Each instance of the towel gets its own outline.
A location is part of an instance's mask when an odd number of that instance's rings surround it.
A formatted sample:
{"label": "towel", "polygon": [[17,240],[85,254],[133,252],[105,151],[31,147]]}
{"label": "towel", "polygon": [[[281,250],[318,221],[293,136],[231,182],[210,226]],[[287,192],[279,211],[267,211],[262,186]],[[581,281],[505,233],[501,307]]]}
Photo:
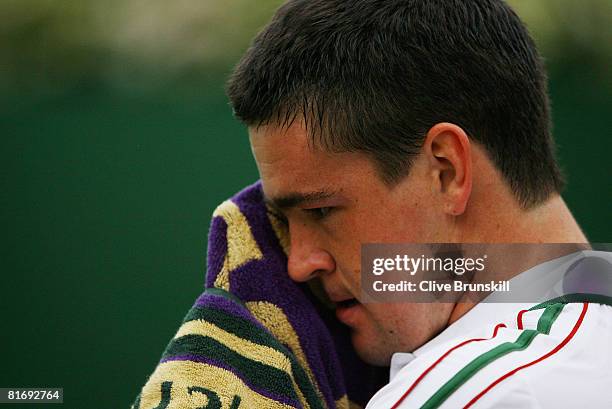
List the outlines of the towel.
{"label": "towel", "polygon": [[281,220],[264,205],[261,183],[257,181],[217,207],[213,215],[209,233],[207,267],[204,290],[187,314],[173,339],[169,342],[158,364],[132,405],[131,409],[200,408],[214,409],[289,408],[359,408],[364,406],[372,395],[386,382],[388,370],[367,365],[357,357],[351,345],[349,329],[337,321],[320,285],[315,282],[297,284],[290,279],[287,273],[288,234]]}

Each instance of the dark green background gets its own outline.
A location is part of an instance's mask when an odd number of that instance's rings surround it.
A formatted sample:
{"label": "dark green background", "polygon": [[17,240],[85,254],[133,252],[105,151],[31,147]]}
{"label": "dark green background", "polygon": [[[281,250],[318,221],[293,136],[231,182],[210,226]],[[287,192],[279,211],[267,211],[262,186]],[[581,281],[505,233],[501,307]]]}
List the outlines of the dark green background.
{"label": "dark green background", "polygon": [[[223,75],[213,73],[204,81],[183,83],[150,90],[115,90],[90,80],[61,91],[3,93],[0,112],[1,158],[2,276],[0,302],[2,320],[0,386],[64,386],[65,408],[127,408],[145,381],[188,308],[202,289],[208,224],[214,206],[257,177],[243,127],[233,120],[222,90]],[[578,62],[551,67],[551,92],[554,103],[554,123],[561,161],[570,181],[564,197],[592,241],[612,242],[610,163],[612,118],[610,88],[604,87],[604,74]]]}

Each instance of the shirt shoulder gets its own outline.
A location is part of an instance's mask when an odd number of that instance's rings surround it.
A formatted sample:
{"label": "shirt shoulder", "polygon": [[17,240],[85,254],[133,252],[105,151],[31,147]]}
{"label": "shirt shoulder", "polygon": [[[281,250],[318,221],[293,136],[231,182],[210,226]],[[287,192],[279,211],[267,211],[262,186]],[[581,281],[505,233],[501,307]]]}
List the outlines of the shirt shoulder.
{"label": "shirt shoulder", "polygon": [[612,343],[612,306],[584,302],[580,303],[553,303],[536,309],[516,311],[514,315],[486,328],[477,328],[469,334],[451,339],[417,356],[399,371],[393,379],[371,399],[367,409],[390,408],[444,408],[467,407],[481,408],[496,407],[554,408],[587,406],[592,407],[612,407],[612,395],[606,393],[612,383],[612,352],[609,347]]}

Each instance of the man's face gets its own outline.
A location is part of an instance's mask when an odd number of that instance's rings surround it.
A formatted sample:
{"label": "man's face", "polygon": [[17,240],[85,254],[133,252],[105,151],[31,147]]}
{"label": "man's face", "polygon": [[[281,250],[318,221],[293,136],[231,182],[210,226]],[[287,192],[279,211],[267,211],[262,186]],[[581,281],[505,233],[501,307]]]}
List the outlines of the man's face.
{"label": "man's face", "polygon": [[297,123],[286,129],[270,126],[250,130],[250,140],[261,178],[266,199],[287,218],[291,246],[288,263],[289,276],[296,281],[305,281],[319,276],[330,299],[338,304],[337,318],[351,328],[354,347],[365,361],[385,366],[394,352],[412,350],[424,343],[445,326],[450,306],[444,304],[378,303],[360,304],[360,251],[362,243],[385,243],[438,242],[445,241],[449,233],[449,222],[443,218],[436,202],[426,161],[417,156],[408,176],[393,187],[387,186],[381,179],[372,160],[363,153],[330,153],[312,147],[302,125]]}

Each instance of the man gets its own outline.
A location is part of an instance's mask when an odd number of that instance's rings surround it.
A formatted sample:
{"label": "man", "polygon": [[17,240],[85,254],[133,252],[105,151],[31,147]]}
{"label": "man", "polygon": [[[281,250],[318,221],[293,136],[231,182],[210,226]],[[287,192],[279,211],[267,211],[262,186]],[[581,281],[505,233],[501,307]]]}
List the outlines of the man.
{"label": "man", "polygon": [[[331,300],[338,304],[337,318],[351,328],[353,345],[363,359],[375,365],[392,365],[392,382],[375,396],[368,407],[451,407],[477,404],[482,406],[573,407],[576,395],[569,387],[551,391],[551,383],[580,385],[583,401],[590,407],[612,407],[601,380],[612,381],[609,351],[598,361],[597,354],[612,338],[612,307],[592,303],[588,315],[580,302],[562,308],[548,337],[565,338],[578,320],[591,329],[599,319],[598,337],[587,354],[583,331],[566,350],[572,354],[522,369],[522,374],[549,376],[532,383],[513,378],[497,381],[519,364],[533,361],[553,347],[553,340],[491,363],[458,380],[457,375],[485,352],[531,329],[503,321],[523,310],[510,304],[432,303],[360,303],[360,248],[362,243],[583,243],[588,242],[560,195],[564,183],[555,159],[544,67],[531,38],[515,13],[501,0],[290,0],[281,7],[267,27],[258,35],[230,78],[228,93],[236,116],[249,127],[250,142],[268,201],[285,216],[290,235],[289,274],[296,282],[319,278]],[[473,338],[495,338],[448,352],[450,348]],[[547,319],[541,308],[524,315],[534,322]],[[509,328],[496,338],[491,333],[497,322]],[[573,359],[584,365],[568,365]]]}

